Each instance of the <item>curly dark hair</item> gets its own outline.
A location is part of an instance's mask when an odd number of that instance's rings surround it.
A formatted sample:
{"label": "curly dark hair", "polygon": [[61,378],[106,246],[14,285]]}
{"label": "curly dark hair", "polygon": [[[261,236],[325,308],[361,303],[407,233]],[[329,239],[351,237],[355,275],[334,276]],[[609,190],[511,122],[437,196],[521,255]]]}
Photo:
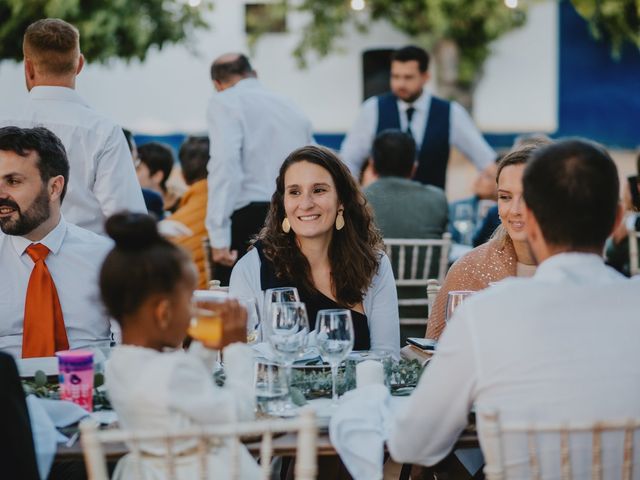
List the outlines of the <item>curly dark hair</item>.
{"label": "curly dark hair", "polygon": [[284,200],[284,179],[287,171],[291,165],[304,161],[320,166],[330,173],[335,184],[339,201],[344,208],[345,227],[341,230],[334,230],[329,249],[329,260],[331,268],[331,281],[337,303],[349,308],[361,302],[378,269],[382,247],[382,238],[373,220],[373,216],[365,198],[348,169],[334,153],[328,149],[316,146],[306,146],[293,151],[283,162],[276,180],[276,190],[272,196],[269,212],[263,228],[256,239],[261,241],[265,255],[274,265],[277,278],[293,280],[306,294],[313,294],[318,292],[313,282],[309,262],[299,248],[293,231],[285,233],[280,225],[285,217]]}

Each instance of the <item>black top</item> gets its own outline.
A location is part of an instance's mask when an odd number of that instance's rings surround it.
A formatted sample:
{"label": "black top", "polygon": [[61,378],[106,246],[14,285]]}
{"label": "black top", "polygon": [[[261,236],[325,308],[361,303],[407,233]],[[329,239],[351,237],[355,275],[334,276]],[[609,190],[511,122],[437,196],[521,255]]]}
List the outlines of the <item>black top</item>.
{"label": "black top", "polygon": [[[324,309],[331,309],[346,308],[340,305],[330,298],[318,291],[314,293],[310,294],[305,293],[302,288],[291,280],[285,279],[281,279],[276,276],[274,265],[263,253],[261,242],[259,241],[254,244],[259,256],[261,263],[260,272],[261,290],[264,291],[271,288],[288,287],[296,287],[300,295],[301,301],[305,303],[308,315],[311,331],[315,328],[317,312]],[[370,350],[371,346],[369,329],[367,315],[350,309],[354,327],[354,350]]]}

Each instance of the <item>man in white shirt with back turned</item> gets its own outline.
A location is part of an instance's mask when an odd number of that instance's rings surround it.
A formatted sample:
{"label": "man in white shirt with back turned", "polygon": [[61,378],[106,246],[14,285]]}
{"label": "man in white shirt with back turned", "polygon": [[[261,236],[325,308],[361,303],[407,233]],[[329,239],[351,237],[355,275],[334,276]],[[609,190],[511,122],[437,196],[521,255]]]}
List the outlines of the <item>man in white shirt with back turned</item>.
{"label": "man in white shirt with back turned", "polygon": [[[391,454],[398,461],[432,465],[449,453],[466,424],[469,411],[475,405],[476,412],[496,411],[502,422],[590,423],[600,421],[640,418],[640,364],[638,360],[640,279],[627,279],[603,263],[602,253],[605,241],[622,218],[619,196],[618,172],[607,152],[598,145],[582,140],[564,140],[536,150],[523,175],[525,226],[530,247],[540,266],[531,279],[510,279],[473,296],[455,312],[439,342],[437,352],[404,409],[394,418],[388,443]],[[525,436],[505,438],[503,460],[508,478],[532,478]],[[560,454],[558,435],[539,442],[541,478],[560,478]],[[623,457],[621,436],[603,438],[603,478],[620,478]],[[586,478],[591,476],[591,437],[571,439],[573,478]],[[487,463],[497,455],[486,443],[488,437],[483,429],[482,415],[478,413],[478,431]],[[640,467],[638,455],[634,454],[635,470]]]}
{"label": "man in white shirt with back turned", "polygon": [[61,205],[66,193],[69,165],[63,144],[52,132],[42,127],[23,129],[16,127],[5,127],[0,129],[0,251],[0,350],[22,358],[53,356],[56,351],[89,346],[108,346],[110,339],[110,322],[100,304],[98,288],[98,274],[103,260],[113,244],[110,239],[66,222],[61,212]]}
{"label": "man in white shirt with back turned", "polygon": [[386,129],[399,129],[411,135],[416,142],[417,154],[417,167],[413,176],[413,180],[445,189],[446,175],[451,145],[459,150],[480,170],[488,169],[495,176],[495,152],[484,139],[463,107],[456,102],[451,102],[434,96],[424,88],[430,79],[428,52],[419,47],[410,45],[396,50],[391,56],[390,86],[391,92],[367,99],[363,104],[356,120],[345,138],[341,148],[341,157],[357,179],[370,153],[375,136]]}
{"label": "man in white shirt with back turned", "polygon": [[208,106],[207,119],[211,145],[208,169],[209,194],[206,222],[212,248],[212,256],[216,266],[216,278],[227,284],[231,269],[237,258],[245,253],[251,237],[259,232],[264,222],[280,165],[293,149],[312,143],[312,130],[310,121],[289,99],[265,89],[259,81],[246,56],[238,53],[228,53],[217,58],[212,64],[211,75],[217,94],[213,95]]}
{"label": "man in white shirt with back turned", "polygon": [[100,234],[104,232],[104,222],[108,216],[124,209],[141,212],[147,212],[126,140],[120,126],[93,110],[75,91],[76,78],[84,66],[84,58],[80,51],[78,31],[74,26],[59,19],[45,19],[34,22],[26,29],[23,42],[25,79],[30,98],[20,112],[1,113],[0,126],[36,127],[43,126],[55,133],[65,146],[71,168],[67,197],[62,209],[67,221]]}

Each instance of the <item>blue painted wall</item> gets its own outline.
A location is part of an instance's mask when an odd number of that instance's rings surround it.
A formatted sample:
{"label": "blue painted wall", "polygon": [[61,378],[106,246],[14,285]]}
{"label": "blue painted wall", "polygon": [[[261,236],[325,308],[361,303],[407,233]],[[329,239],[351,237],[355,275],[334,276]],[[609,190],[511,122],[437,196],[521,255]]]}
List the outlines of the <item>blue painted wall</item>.
{"label": "blue painted wall", "polygon": [[608,41],[596,41],[590,34],[586,22],[576,12],[568,0],[563,0],[559,6],[560,35],[559,70],[559,129],[555,136],[581,135],[598,141],[610,146],[634,148],[640,145],[640,49],[626,44],[618,61],[612,58]]}

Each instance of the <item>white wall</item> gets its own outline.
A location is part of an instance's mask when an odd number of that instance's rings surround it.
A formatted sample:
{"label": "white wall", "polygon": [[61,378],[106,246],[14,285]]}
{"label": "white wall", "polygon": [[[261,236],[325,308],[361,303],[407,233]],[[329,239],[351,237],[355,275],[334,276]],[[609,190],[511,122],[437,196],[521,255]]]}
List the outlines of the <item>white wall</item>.
{"label": "white wall", "polygon": [[[209,78],[209,65],[216,56],[229,51],[247,51],[243,17],[244,9],[243,2],[236,0],[215,0],[215,10],[207,15],[213,29],[198,33],[191,50],[183,45],[150,52],[145,63],[114,61],[107,65],[88,65],[78,79],[77,90],[91,105],[138,133],[160,134],[177,132],[194,133],[204,132],[206,103],[213,91]],[[494,55],[487,63],[485,73],[474,98],[474,116],[483,130],[512,132],[519,130],[554,130],[557,123],[557,5],[552,0],[531,7],[527,26],[506,36],[495,44]],[[312,60],[309,70],[298,70],[291,54],[296,42],[296,34],[306,18],[300,13],[289,16],[288,23],[290,34],[269,34],[260,39],[253,57],[253,64],[263,82],[269,87],[293,98],[309,115],[317,132],[342,132],[348,129],[355,116],[362,97],[361,52],[367,49],[399,46],[409,42],[408,38],[383,23],[373,24],[367,36],[352,32],[338,44],[343,51],[320,61]],[[0,109],[17,107],[24,101],[26,94],[21,63],[0,62]]]}
{"label": "white wall", "polygon": [[553,132],[558,129],[558,8],[555,0],[531,4],[526,25],[519,29],[508,33],[493,45],[492,55],[485,64],[484,74],[475,92],[474,99],[474,118],[484,132],[523,132],[530,131]]}

